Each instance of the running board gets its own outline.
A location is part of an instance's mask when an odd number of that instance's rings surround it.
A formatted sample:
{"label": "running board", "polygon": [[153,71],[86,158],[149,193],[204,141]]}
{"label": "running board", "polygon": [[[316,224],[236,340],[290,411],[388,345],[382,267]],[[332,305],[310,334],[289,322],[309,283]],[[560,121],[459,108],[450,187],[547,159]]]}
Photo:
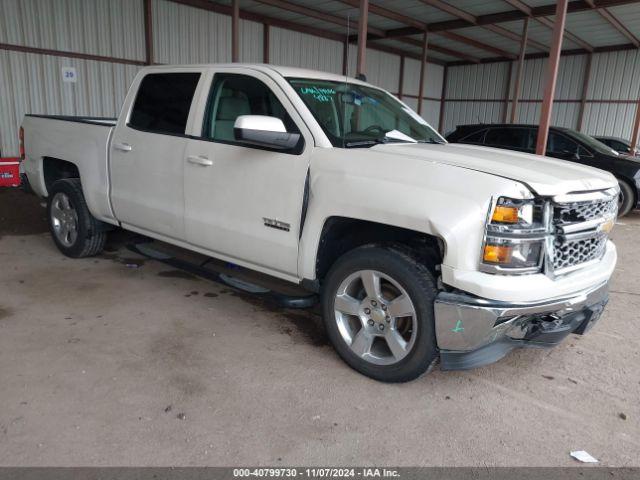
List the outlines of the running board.
{"label": "running board", "polygon": [[[127,248],[131,251],[141,255],[161,262],[205,279],[217,282],[251,295],[271,301],[281,307],[299,309],[310,308],[317,304],[318,300],[317,295],[293,295],[281,292],[234,276],[227,271],[223,272],[218,270],[228,270],[228,268],[220,268],[216,269],[206,266],[214,264],[220,266],[221,262],[208,257],[202,257],[206,260],[198,262],[190,261],[180,258],[178,248],[167,245],[168,249],[155,248],[155,241],[151,240],[128,244]],[[254,273],[234,265],[230,269],[237,269],[242,272],[245,277],[250,276]],[[270,283],[280,283],[280,279],[274,279],[256,272],[256,276],[272,279]]]}

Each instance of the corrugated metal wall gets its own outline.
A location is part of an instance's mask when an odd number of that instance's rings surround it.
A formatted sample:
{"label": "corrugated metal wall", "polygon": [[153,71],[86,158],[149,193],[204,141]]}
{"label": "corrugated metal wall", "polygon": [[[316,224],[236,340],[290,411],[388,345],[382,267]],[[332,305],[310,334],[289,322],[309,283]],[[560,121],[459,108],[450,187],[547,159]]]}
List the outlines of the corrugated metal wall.
{"label": "corrugated metal wall", "polygon": [[[25,113],[101,116],[117,116],[129,86],[139,67],[133,65],[0,50],[0,152],[5,156],[18,155],[18,129]],[[0,5],[0,42],[17,45],[123,58],[130,60],[144,61],[143,7],[141,2],[126,0],[57,0],[53,1],[33,0],[1,0]],[[77,83],[62,82],[62,67],[75,67],[77,74]]]}
{"label": "corrugated metal wall", "polygon": [[1,0],[0,5],[0,42],[18,45],[139,60],[144,60],[144,30],[139,26],[143,25],[143,2],[126,0]]}
{"label": "corrugated metal wall", "polygon": [[[630,139],[636,106],[628,100],[640,100],[640,51],[622,51],[608,54],[597,54],[593,56],[592,67],[592,75],[587,98],[594,101],[587,104],[585,111],[585,133],[619,136]],[[622,103],[604,103],[603,100],[615,100]]]}
{"label": "corrugated metal wall", "polygon": [[[220,63],[231,62],[231,17],[195,8],[188,7],[164,0],[153,0],[152,5],[153,35],[155,56],[154,60],[158,63],[175,64]],[[240,61],[257,63],[263,61],[263,24],[240,19]]]}
{"label": "corrugated metal wall", "polygon": [[[611,53],[599,53],[593,55],[583,128],[584,133],[611,135],[630,138],[636,103],[640,98],[640,52],[631,50]],[[447,85],[447,99],[445,107],[445,131],[452,131],[458,124],[501,122],[504,114],[504,101],[508,68],[508,62],[491,64],[450,67]],[[552,125],[577,128],[584,79],[587,63],[587,55],[561,56],[556,89],[556,94],[552,114]],[[532,59],[525,61],[520,97],[516,119],[518,123],[539,123],[547,59]],[[516,74],[514,64],[510,85],[509,99],[511,98]],[[510,114],[511,101],[507,109]]]}
{"label": "corrugated metal wall", "polygon": [[277,65],[293,66],[326,71],[336,73],[342,73],[343,43],[279,28],[270,28],[269,55],[270,63]]}
{"label": "corrugated metal wall", "polygon": [[[439,65],[428,63],[425,68],[424,89],[424,97],[429,100],[424,100],[422,116],[432,126],[437,129],[440,115],[440,101],[435,99],[441,99],[444,71],[444,67]],[[403,101],[417,112],[420,77],[420,61],[410,58],[405,58],[405,64],[403,80]],[[391,90],[396,92],[398,88]]]}

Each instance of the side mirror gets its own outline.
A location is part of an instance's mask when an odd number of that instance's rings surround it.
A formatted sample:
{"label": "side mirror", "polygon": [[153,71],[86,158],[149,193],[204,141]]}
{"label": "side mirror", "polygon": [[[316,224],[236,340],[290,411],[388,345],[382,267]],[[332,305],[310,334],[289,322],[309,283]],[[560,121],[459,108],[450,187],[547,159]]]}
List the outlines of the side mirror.
{"label": "side mirror", "polygon": [[284,124],[281,119],[274,117],[258,115],[243,115],[236,118],[234,125],[234,137],[238,141],[248,144],[283,150],[290,150],[297,146],[300,139],[300,134],[287,132]]}

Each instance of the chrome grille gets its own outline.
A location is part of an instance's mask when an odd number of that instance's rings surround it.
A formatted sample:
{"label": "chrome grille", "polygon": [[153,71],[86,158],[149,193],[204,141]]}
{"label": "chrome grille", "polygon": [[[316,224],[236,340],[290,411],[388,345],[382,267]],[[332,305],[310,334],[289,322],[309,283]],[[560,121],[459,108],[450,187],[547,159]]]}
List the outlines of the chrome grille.
{"label": "chrome grille", "polygon": [[599,218],[617,215],[617,198],[605,200],[586,202],[578,202],[567,204],[563,204],[556,207],[554,214],[556,224],[565,224],[589,221]]}
{"label": "chrome grille", "polygon": [[607,239],[607,235],[601,235],[596,237],[573,241],[561,242],[557,240],[554,244],[554,257],[553,261],[554,271],[557,271],[583,264],[584,263],[601,258],[605,251]]}
{"label": "chrome grille", "polygon": [[607,232],[602,230],[602,226],[610,221],[616,221],[618,192],[615,188],[607,191],[570,195],[557,199],[553,206],[553,220],[554,232],[552,258],[553,269],[555,273],[562,273],[579,268],[584,264],[599,259],[604,255],[608,238]]}

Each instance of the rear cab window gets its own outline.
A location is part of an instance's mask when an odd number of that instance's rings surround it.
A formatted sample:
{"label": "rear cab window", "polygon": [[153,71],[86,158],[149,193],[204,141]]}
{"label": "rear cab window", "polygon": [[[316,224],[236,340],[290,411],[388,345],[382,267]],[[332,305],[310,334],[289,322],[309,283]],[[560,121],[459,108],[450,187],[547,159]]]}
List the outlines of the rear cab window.
{"label": "rear cab window", "polygon": [[535,150],[535,136],[532,129],[521,127],[508,127],[504,128],[492,128],[486,133],[485,144],[500,148],[504,148],[528,152]]}
{"label": "rear cab window", "polygon": [[459,142],[468,143],[479,144],[483,144],[485,140],[485,136],[488,129],[482,129],[472,133],[460,139]]}
{"label": "rear cab window", "polygon": [[146,75],[140,83],[127,126],[131,128],[147,132],[174,135],[184,135],[193,99],[201,74],[197,72],[173,72],[169,73],[151,73]]}

